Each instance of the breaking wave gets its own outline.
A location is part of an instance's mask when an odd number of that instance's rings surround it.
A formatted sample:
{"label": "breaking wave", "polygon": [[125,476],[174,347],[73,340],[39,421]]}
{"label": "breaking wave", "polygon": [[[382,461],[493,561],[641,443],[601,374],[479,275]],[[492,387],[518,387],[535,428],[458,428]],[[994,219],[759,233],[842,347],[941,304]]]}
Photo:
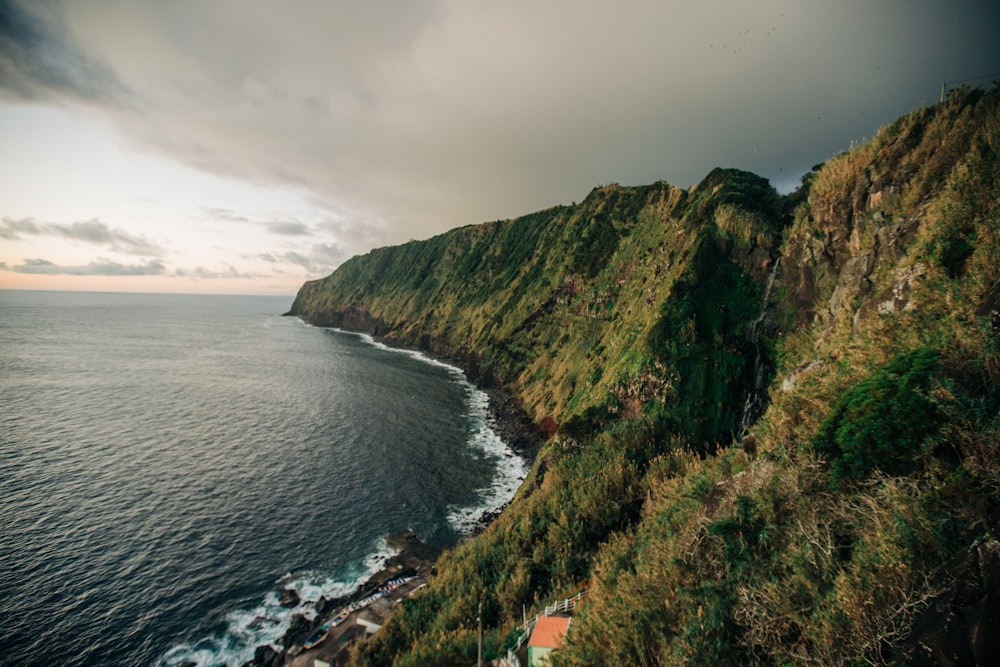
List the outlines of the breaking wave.
{"label": "breaking wave", "polygon": [[[382,568],[392,553],[383,539],[365,560],[362,566],[339,577],[320,572],[305,572],[286,576],[276,583],[275,590],[269,591],[256,606],[236,610],[226,615],[226,627],[223,632],[205,637],[192,643],[182,643],[173,647],[156,663],[158,667],[175,667],[193,663],[201,667],[211,667],[223,665],[241,665],[252,659],[257,646],[269,645],[279,651],[278,641],[289,628],[294,615],[300,614],[311,620],[315,617],[315,605],[320,598],[333,599],[351,594],[368,579]],[[281,606],[281,590],[292,590],[298,594],[300,602],[292,607]]]}
{"label": "breaking wave", "polygon": [[[252,659],[257,646],[269,645],[278,650],[277,642],[289,628],[294,616],[300,614],[311,620],[315,617],[315,603],[322,597],[329,599],[351,595],[368,579],[382,568],[392,553],[383,538],[360,565],[348,572],[336,573],[309,571],[286,575],[256,605],[238,609],[226,615],[224,630],[193,642],[176,644],[157,661],[157,667],[175,667],[192,664],[208,667],[240,665]],[[447,521],[459,535],[469,536],[482,521],[483,517],[499,510],[509,502],[528,473],[527,463],[510,448],[497,433],[489,408],[489,396],[471,384],[459,368],[416,351],[389,347],[367,335],[337,331],[341,334],[350,335],[377,349],[418,359],[423,363],[446,369],[453,381],[461,386],[464,392],[468,425],[468,448],[475,455],[492,463],[496,471],[489,484],[476,490],[476,502],[467,506],[454,505],[447,511]],[[301,601],[292,608],[282,607],[280,591],[295,590]]]}

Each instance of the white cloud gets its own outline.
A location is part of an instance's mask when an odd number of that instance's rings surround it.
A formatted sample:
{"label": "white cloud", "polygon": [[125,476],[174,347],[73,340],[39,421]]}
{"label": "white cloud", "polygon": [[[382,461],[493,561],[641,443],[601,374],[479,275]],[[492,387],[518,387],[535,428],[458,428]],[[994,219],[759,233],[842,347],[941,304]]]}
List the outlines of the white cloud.
{"label": "white cloud", "polygon": [[6,217],[0,220],[0,238],[11,240],[18,240],[24,236],[47,236],[63,238],[106,247],[112,250],[126,254],[151,257],[160,257],[166,253],[163,247],[143,236],[132,234],[120,228],[112,228],[98,219],[94,219],[66,224],[47,222],[39,222],[32,218],[13,219]]}
{"label": "white cloud", "polygon": [[297,221],[276,221],[263,224],[268,232],[273,234],[287,236],[306,236],[311,234],[310,226]]}
{"label": "white cloud", "polygon": [[229,279],[251,280],[262,277],[260,274],[246,273],[238,270],[232,266],[227,266],[225,270],[221,271],[213,271],[199,266],[192,269],[176,269],[173,274],[178,277],[183,277],[208,280]]}
{"label": "white cloud", "polygon": [[221,221],[230,222],[250,222],[250,219],[230,209],[215,207],[205,208],[204,211],[209,218]]}
{"label": "white cloud", "polygon": [[[974,0],[887,0],[877,3],[805,3],[795,0],[710,0],[700,3],[566,1],[482,3],[459,0],[415,0],[403,3],[360,3],[343,0],[300,0],[294,8],[267,0],[222,2],[107,0],[97,3],[42,3],[14,0],[0,32],[0,99],[36,104],[45,100],[104,118],[129,142],[129,150],[147,152],[252,186],[290,188],[309,197],[310,215],[222,201],[196,207],[216,225],[204,247],[257,234],[327,242],[325,254],[314,247],[248,248],[241,242],[237,255],[270,257],[270,264],[326,271],[350,253],[430,235],[458,225],[512,216],[583,198],[599,182],[647,183],[662,179],[683,187],[698,181],[716,166],[747,168],[794,186],[803,172],[915,106],[936,100],[941,82],[993,72],[1000,61],[1000,5]],[[108,229],[105,241],[74,239],[122,252],[154,255],[156,243],[130,229]],[[86,209],[86,217],[111,218],[100,210]],[[200,255],[190,263],[210,264]]]}
{"label": "white cloud", "polygon": [[311,274],[318,274],[329,273],[347,257],[343,247],[336,244],[325,244],[319,243],[311,246],[306,253],[295,250],[288,250],[276,253],[262,253],[253,258],[275,265],[286,264],[301,267]]}
{"label": "white cloud", "polygon": [[139,264],[124,264],[104,259],[100,259],[85,265],[68,266],[64,265],[58,265],[46,259],[25,259],[22,264],[15,265],[11,270],[17,273],[50,275],[91,276],[140,276],[163,275],[166,270],[163,264],[157,261],[149,261]]}

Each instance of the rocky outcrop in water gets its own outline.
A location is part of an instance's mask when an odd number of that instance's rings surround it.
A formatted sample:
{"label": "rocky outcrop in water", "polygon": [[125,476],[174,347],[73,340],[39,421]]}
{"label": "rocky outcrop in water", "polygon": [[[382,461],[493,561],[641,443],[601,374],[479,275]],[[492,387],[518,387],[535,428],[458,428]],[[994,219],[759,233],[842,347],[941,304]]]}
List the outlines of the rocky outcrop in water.
{"label": "rocky outcrop in water", "polygon": [[[441,549],[425,544],[411,529],[405,529],[387,536],[387,545],[396,552],[386,562],[382,569],[374,574],[351,594],[338,598],[328,599],[322,596],[313,606],[312,621],[302,613],[293,614],[289,628],[276,642],[282,649],[276,650],[271,644],[256,647],[254,659],[245,663],[242,667],[274,667],[285,664],[287,659],[299,651],[304,641],[333,615],[378,590],[388,582],[402,578],[416,578],[423,582],[432,576],[434,563],[441,554]],[[300,599],[298,593],[290,589],[285,589],[288,601]]]}
{"label": "rocky outcrop in water", "polygon": [[256,648],[253,660],[245,663],[242,667],[281,667],[284,663],[284,655],[268,645],[264,645]]}
{"label": "rocky outcrop in water", "polygon": [[297,592],[293,589],[286,589],[288,588],[282,590],[280,594],[279,603],[282,607],[290,609],[299,605],[301,601]]}

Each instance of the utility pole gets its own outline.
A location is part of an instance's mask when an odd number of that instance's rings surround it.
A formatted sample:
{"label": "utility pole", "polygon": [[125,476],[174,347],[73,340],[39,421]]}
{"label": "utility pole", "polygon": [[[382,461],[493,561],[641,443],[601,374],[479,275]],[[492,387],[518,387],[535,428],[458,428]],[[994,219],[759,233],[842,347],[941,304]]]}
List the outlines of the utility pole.
{"label": "utility pole", "polygon": [[482,600],[480,599],[478,607],[477,617],[478,629],[478,644],[477,667],[482,667]]}
{"label": "utility pole", "polygon": [[942,104],[945,100],[946,86],[946,81],[942,81],[941,94],[940,101]]}

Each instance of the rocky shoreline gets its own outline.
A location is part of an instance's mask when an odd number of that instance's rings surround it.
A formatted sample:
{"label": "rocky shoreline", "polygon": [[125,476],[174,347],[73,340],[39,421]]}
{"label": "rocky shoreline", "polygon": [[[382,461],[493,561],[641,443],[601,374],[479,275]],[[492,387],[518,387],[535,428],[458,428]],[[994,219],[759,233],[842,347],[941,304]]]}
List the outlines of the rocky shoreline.
{"label": "rocky shoreline", "polygon": [[489,388],[478,387],[489,396],[489,413],[492,419],[491,425],[499,437],[519,456],[531,465],[546,439],[546,435],[536,426],[511,394],[502,389],[493,387]]}
{"label": "rocky shoreline", "polygon": [[[434,565],[442,550],[423,543],[412,530],[406,529],[387,536],[387,545],[397,553],[388,559],[383,567],[349,595],[331,599],[321,598],[314,604],[312,620],[299,613],[294,615],[289,629],[275,643],[258,646],[253,659],[244,663],[241,667],[311,667],[316,658],[334,664],[350,642],[359,636],[375,631],[399,602],[426,585],[435,573]],[[380,343],[399,349],[412,349],[431,358],[465,370],[466,377],[489,397],[488,409],[491,428],[514,453],[531,464],[546,439],[544,433],[534,424],[511,394],[498,386],[483,386],[483,380],[458,360],[423,349],[401,348],[390,341],[376,337]],[[485,511],[476,519],[470,537],[480,533],[503,511],[506,505]],[[334,618],[346,617],[330,629],[323,641],[313,648],[305,649],[306,640]],[[344,614],[347,610],[385,590],[387,584],[406,578],[405,584],[397,586],[363,608]],[[297,607],[300,601],[297,591],[283,589],[280,593],[283,606]]]}
{"label": "rocky shoreline", "polygon": [[[312,665],[314,659],[325,660],[332,664],[354,638],[371,632],[379,626],[394,606],[427,583],[434,573],[434,564],[441,553],[440,549],[423,543],[412,530],[407,529],[387,536],[387,544],[397,553],[388,559],[383,567],[349,595],[330,599],[322,597],[314,604],[314,616],[311,620],[302,614],[295,614],[288,630],[275,643],[258,646],[253,659],[244,663],[241,667],[281,667],[285,665]],[[343,617],[318,645],[309,649],[304,648],[307,638],[337,616]],[[290,607],[298,606],[299,600],[297,592],[285,588],[281,591],[283,603]],[[192,664],[183,667],[196,667]]]}

